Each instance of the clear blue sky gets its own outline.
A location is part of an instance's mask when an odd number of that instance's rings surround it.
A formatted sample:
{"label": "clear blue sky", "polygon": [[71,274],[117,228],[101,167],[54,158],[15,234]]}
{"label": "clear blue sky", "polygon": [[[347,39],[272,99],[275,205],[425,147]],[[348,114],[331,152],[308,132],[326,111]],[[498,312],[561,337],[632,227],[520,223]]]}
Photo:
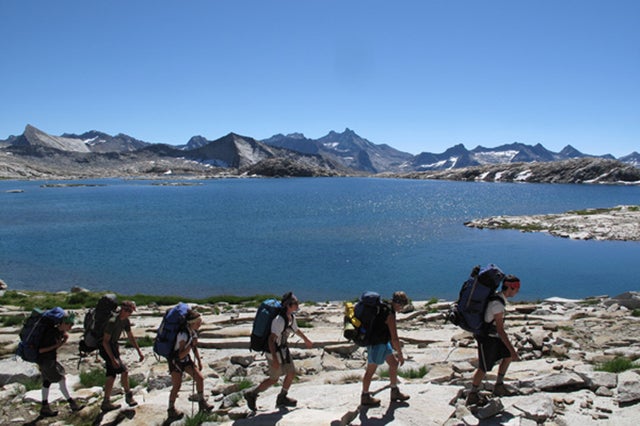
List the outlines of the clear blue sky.
{"label": "clear blue sky", "polygon": [[409,153],[440,152],[457,143],[492,147],[516,141],[529,144],[539,143],[556,152],[569,143],[585,153],[623,155],[640,150],[640,0],[548,0],[462,1],[292,0],[172,1],[156,0],[62,1],[0,0],[0,138],[21,134],[28,123],[54,135],[99,130],[113,135],[121,132],[146,141],[183,145],[194,134],[213,140],[232,132],[261,139],[280,133],[300,132],[313,139],[348,127],[375,144],[386,143]]}

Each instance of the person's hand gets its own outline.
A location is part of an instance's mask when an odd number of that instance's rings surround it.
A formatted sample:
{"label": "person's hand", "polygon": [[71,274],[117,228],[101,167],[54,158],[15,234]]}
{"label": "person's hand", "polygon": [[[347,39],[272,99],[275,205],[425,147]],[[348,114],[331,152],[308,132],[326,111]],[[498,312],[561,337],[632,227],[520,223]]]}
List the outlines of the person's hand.
{"label": "person's hand", "polygon": [[512,348],[511,352],[510,350],[510,355],[512,359],[512,361],[519,361],[520,359],[519,355],[515,349],[516,348]]}
{"label": "person's hand", "polygon": [[398,351],[396,354],[396,359],[397,359],[400,366],[404,364],[404,357],[401,351]]}
{"label": "person's hand", "polygon": [[313,343],[309,340],[308,339],[305,341],[305,345],[307,349],[311,349],[313,347]]}
{"label": "person's hand", "polygon": [[120,364],[118,360],[118,359],[113,358],[115,359],[112,359],[112,364],[114,368],[115,369],[116,369],[120,368]]}
{"label": "person's hand", "polygon": [[145,361],[144,360],[145,358],[143,353],[141,352],[143,351],[139,351],[139,362]]}

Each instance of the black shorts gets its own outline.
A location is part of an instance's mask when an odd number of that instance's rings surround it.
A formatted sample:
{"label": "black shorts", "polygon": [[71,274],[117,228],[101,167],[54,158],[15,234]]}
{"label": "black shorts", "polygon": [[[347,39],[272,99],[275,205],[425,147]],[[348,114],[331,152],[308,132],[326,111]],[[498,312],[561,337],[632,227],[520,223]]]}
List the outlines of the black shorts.
{"label": "black shorts", "polygon": [[114,377],[120,374],[128,371],[126,366],[121,359],[120,356],[118,347],[111,346],[112,354],[113,352],[114,357],[118,360],[119,366],[118,368],[114,368],[113,364],[110,359],[108,355],[102,346],[100,346],[99,349],[100,356],[105,360],[106,366],[106,377]]}
{"label": "black shorts", "polygon": [[180,360],[176,357],[172,357],[168,360],[169,370],[170,373],[176,372],[183,373],[186,368],[195,366],[194,362],[188,355],[184,360]]}
{"label": "black shorts", "polygon": [[479,368],[486,373],[491,370],[496,363],[501,359],[510,357],[511,355],[509,350],[500,338],[488,336],[486,337],[475,337],[478,345],[478,350]]}
{"label": "black shorts", "polygon": [[52,383],[56,383],[60,381],[64,378],[65,372],[64,367],[58,362],[54,358],[49,360],[45,360],[38,363],[39,368],[41,373],[44,387],[49,387],[45,385]]}

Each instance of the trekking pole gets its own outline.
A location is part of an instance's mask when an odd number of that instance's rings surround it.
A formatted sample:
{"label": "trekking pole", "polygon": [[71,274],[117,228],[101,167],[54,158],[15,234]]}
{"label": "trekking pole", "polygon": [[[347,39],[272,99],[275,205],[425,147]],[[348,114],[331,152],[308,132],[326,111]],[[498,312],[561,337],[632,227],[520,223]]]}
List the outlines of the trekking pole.
{"label": "trekking pole", "polygon": [[194,414],[194,404],[195,402],[193,397],[195,390],[195,381],[192,377],[192,393],[190,398],[192,403],[191,410],[191,415],[193,418]]}

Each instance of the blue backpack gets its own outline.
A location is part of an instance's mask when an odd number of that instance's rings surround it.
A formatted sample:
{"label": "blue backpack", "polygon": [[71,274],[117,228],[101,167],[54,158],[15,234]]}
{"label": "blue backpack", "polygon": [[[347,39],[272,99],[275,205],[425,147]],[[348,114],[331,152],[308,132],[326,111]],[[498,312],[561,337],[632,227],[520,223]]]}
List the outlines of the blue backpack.
{"label": "blue backpack", "polygon": [[283,308],[281,302],[275,299],[268,299],[263,301],[259,307],[254,319],[250,341],[250,351],[264,352],[269,350],[268,345],[268,339],[271,333],[271,325],[273,320],[279,315],[283,313]]}
{"label": "blue backpack", "polygon": [[475,336],[486,334],[488,324],[484,320],[485,311],[490,300],[498,300],[504,302],[495,292],[506,275],[494,264],[489,264],[483,268],[476,266],[473,270],[470,277],[463,284],[459,294],[459,299],[451,308],[447,316],[447,320],[467,331],[472,332]]}
{"label": "blue backpack", "polygon": [[190,309],[188,304],[181,302],[175,306],[167,310],[157,331],[156,337],[154,341],[153,349],[156,354],[163,357],[168,358],[174,354],[175,350],[175,343],[179,332],[185,329],[187,324],[186,317]]}
{"label": "blue backpack", "polygon": [[43,334],[49,329],[61,323],[66,312],[60,307],[56,307],[49,310],[43,311],[37,308],[33,310],[31,314],[26,320],[20,333],[20,340],[16,354],[24,360],[31,362],[37,362],[39,355],[40,344]]}

